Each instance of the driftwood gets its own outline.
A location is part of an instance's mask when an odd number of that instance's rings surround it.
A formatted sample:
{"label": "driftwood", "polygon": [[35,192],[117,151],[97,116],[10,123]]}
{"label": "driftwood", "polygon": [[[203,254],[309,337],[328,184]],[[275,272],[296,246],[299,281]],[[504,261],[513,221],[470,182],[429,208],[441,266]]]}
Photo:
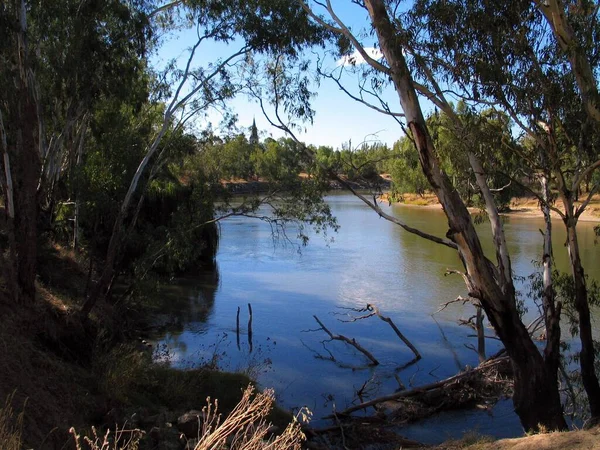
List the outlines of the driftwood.
{"label": "driftwood", "polygon": [[337,340],[342,341],[352,346],[356,349],[362,353],[371,361],[372,366],[379,365],[379,361],[367,350],[358,343],[355,339],[351,339],[345,336],[333,334],[319,319],[316,315],[313,315],[314,318],[320,326],[323,331],[328,334],[331,340]]}
{"label": "driftwood", "polygon": [[[377,406],[386,402],[420,396],[446,390],[465,381],[480,377],[484,378],[492,373],[496,374],[508,371],[509,363],[508,357],[505,356],[489,360],[476,367],[443,380],[394,393],[352,406],[336,414],[339,416],[347,416],[359,410]],[[507,384],[507,379],[493,379],[492,382],[497,383],[495,382]],[[331,419],[331,416],[326,417]]]}

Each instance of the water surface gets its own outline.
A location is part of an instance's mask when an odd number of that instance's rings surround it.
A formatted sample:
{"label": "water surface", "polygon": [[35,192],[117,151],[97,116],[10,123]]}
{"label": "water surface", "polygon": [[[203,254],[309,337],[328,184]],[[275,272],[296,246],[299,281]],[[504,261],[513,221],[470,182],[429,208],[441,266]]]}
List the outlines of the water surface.
{"label": "water surface", "polygon": [[[308,246],[301,249],[281,241],[274,241],[271,228],[267,223],[243,217],[230,218],[221,223],[221,240],[217,258],[218,272],[180,281],[162,293],[190,301],[176,315],[176,324],[158,338],[175,366],[184,367],[199,365],[215,359],[223,369],[249,371],[265,387],[274,387],[280,402],[289,409],[307,405],[318,418],[331,412],[333,407],[341,410],[356,400],[354,393],[367,383],[366,392],[372,396],[388,394],[398,388],[398,379],[407,386],[427,383],[453,375],[467,365],[477,366],[477,355],[466,346],[476,344],[470,329],[456,325],[457,319],[470,317],[475,311],[471,305],[455,304],[432,316],[442,304],[466,293],[460,276],[443,276],[446,269],[462,269],[456,252],[408,233],[378,216],[350,194],[338,194],[327,197],[341,227],[332,240],[313,234]],[[491,414],[473,411],[446,413],[404,429],[404,434],[427,443],[440,442],[474,428],[481,433],[502,437],[519,435],[522,431],[509,399],[499,403]],[[540,260],[542,220],[527,218],[510,218],[504,223],[516,275],[526,276],[534,271],[533,260]],[[397,205],[383,208],[412,225],[439,236],[445,236],[448,224],[442,211]],[[418,348],[424,359],[402,372],[395,370],[413,357],[387,324],[376,318],[347,322],[351,308],[362,308],[368,303],[376,304]],[[320,330],[312,315],[316,315],[333,332],[355,338],[382,363],[376,368],[368,367],[365,357],[340,342],[323,343],[327,336]],[[583,264],[592,277],[600,278],[595,260],[598,249],[594,245],[593,224],[581,223],[579,227]],[[558,268],[569,270],[561,222],[555,225],[554,243]],[[489,223],[478,225],[487,250],[493,255],[490,243]],[[248,302],[253,306],[252,352],[247,334]],[[236,336],[236,316],[240,306],[241,335],[238,348]],[[488,354],[499,350],[498,342],[489,340]],[[528,317],[535,317],[535,307],[531,304]],[[333,355],[336,361],[322,359]]]}

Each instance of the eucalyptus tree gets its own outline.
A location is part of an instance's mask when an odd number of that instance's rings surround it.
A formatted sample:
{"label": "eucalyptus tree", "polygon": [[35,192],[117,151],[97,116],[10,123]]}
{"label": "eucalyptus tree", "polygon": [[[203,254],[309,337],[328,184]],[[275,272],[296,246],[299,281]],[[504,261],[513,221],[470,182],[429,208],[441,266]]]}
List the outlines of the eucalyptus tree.
{"label": "eucalyptus tree", "polygon": [[[276,49],[291,57],[295,56],[299,46],[319,42],[322,32],[307,22],[305,12],[297,5],[282,1],[270,1],[260,0],[246,1],[232,0],[224,2],[201,1],[173,2],[160,5],[148,16],[165,24],[182,19],[196,31],[197,37],[188,52],[184,68],[178,69],[175,63],[167,75],[167,83],[171,91],[166,105],[162,125],[146,146],[145,154],[132,178],[115,220],[100,279],[91,292],[82,308],[82,314],[85,318],[97,302],[106,292],[114,275],[114,268],[118,250],[125,237],[125,222],[129,220],[129,229],[135,222],[136,215],[132,210],[134,199],[138,198],[136,211],[144,198],[137,193],[140,180],[156,156],[163,138],[169,128],[181,126],[211,108],[223,109],[226,101],[240,91],[239,66],[254,54],[267,53]],[[225,56],[200,64],[197,57],[209,42],[226,46]],[[287,23],[294,23],[298,25],[292,33],[282,34],[278,31]]]}
{"label": "eucalyptus tree", "polygon": [[[537,430],[540,426],[550,429],[566,429],[556,379],[556,369],[548,366],[521,320],[517,304],[510,257],[496,203],[489,185],[476,141],[469,142],[467,155],[488,214],[496,253],[495,261],[488,259],[483,252],[482,245],[466,206],[441,164],[440,157],[420,104],[419,95],[431,101],[452,119],[453,126],[460,130],[470,126],[456,114],[446,96],[443,78],[439,77],[415,49],[415,39],[419,37],[405,16],[406,9],[397,2],[386,2],[382,0],[366,0],[359,3],[368,13],[371,30],[377,38],[378,46],[383,58],[374,57],[338,15],[330,2],[301,2],[314,21],[339,36],[346,55],[354,48],[368,65],[367,76],[374,86],[390,83],[396,92],[402,112],[400,124],[406,127],[418,153],[423,172],[443,208],[448,220],[448,231],[445,238],[427,235],[405,224],[399,224],[404,228],[434,242],[456,249],[464,267],[463,276],[470,296],[480,303],[510,357],[514,371],[514,391],[513,400],[517,414],[526,430]],[[385,217],[375,203],[362,197],[374,209]],[[393,109],[385,102],[387,112]]]}
{"label": "eucalyptus tree", "polygon": [[23,0],[4,1],[0,6],[0,39],[3,43],[0,53],[0,80],[4,88],[0,94],[0,129],[3,150],[2,183],[9,231],[10,261],[5,267],[11,267],[12,294],[25,303],[34,301],[39,209],[51,210],[55,186],[82,148],[90,111],[98,98],[108,95],[126,95],[130,79],[144,67],[141,58],[149,35],[142,6],[138,1],[127,5],[115,0],[95,2],[61,1],[27,2]]}
{"label": "eucalyptus tree", "polygon": [[[581,350],[580,358],[582,379],[588,397],[592,418],[600,419],[600,386],[594,366],[595,356],[585,275],[579,254],[577,222],[600,187],[592,175],[600,165],[600,125],[598,83],[593,74],[600,65],[598,7],[594,2],[528,1],[495,2],[422,0],[417,2],[409,21],[413,39],[410,45],[421,57],[415,60],[415,69],[426,64],[430,71],[424,82],[431,86],[433,76],[444,81],[449,91],[476,107],[492,107],[509,115],[532,145],[522,147],[506,146],[506,151],[521,158],[523,171],[531,178],[540,180],[540,189],[527,188],[539,199],[547,219],[546,242],[550,235],[549,209],[561,217],[566,229],[574,291],[574,302],[578,315]],[[557,324],[560,308],[552,300],[549,262],[551,253],[547,247],[543,253],[549,299],[544,302],[547,329],[554,329],[553,347],[558,347],[559,331]],[[589,185],[584,201],[576,204],[583,184]],[[555,207],[550,194],[556,191],[563,208]],[[548,359],[554,367],[558,362],[554,350]]]}
{"label": "eucalyptus tree", "polygon": [[[515,152],[506,152],[507,148],[518,148],[517,140],[511,134],[512,122],[507,114],[490,108],[479,111],[471,109],[463,102],[459,102],[455,109],[456,116],[450,116],[444,112],[436,112],[427,118],[428,125],[441,160],[441,164],[462,196],[469,206],[484,206],[484,199],[472,196],[478,193],[475,176],[469,160],[469,152],[476,152],[485,166],[487,181],[500,210],[506,210],[512,197],[521,191],[520,185],[511,181],[522,173],[522,166]],[[456,118],[460,118],[460,126],[456,126]]]}
{"label": "eucalyptus tree", "polygon": [[401,196],[408,193],[415,193],[422,196],[430,186],[422,171],[420,166],[418,153],[409,137],[405,136],[393,144],[394,159],[389,163],[393,184],[393,194],[396,196]]}

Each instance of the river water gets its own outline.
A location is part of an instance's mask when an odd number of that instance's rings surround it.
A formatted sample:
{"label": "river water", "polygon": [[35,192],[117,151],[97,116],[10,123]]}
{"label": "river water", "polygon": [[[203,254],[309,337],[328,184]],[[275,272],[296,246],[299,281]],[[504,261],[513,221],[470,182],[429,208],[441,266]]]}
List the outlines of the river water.
{"label": "river water", "polygon": [[[231,218],[221,222],[221,237],[216,272],[182,280],[163,289],[161,295],[173,298],[173,318],[170,326],[155,339],[175,367],[192,367],[214,361],[223,369],[245,371],[256,377],[262,387],[274,387],[280,404],[289,409],[307,405],[317,420],[335,409],[342,410],[356,400],[355,393],[367,382],[366,396],[386,395],[398,388],[398,378],[407,386],[428,383],[453,375],[467,365],[477,366],[477,354],[466,346],[476,344],[470,329],[457,325],[457,319],[470,317],[475,312],[471,305],[455,304],[432,316],[442,304],[466,293],[460,276],[443,276],[446,269],[462,269],[455,251],[424,240],[379,217],[350,194],[333,194],[327,198],[340,225],[340,231],[329,236],[313,235],[308,245],[299,252],[297,247],[281,240],[274,242],[271,228],[267,223],[244,217]],[[401,429],[403,435],[427,443],[436,443],[471,430],[498,437],[518,436],[522,431],[510,400],[503,400],[491,412],[469,411],[445,413]],[[515,274],[526,277],[535,270],[533,261],[540,259],[542,241],[539,229],[544,225],[540,219],[506,218],[505,226]],[[447,225],[443,211],[396,205],[384,209],[412,225],[439,236],[445,236]],[[422,360],[402,371],[396,370],[414,356],[387,324],[377,318],[348,322],[351,308],[363,308],[368,302],[377,305],[383,314],[389,316],[423,356]],[[600,280],[593,224],[581,222],[579,229],[583,264],[590,276]],[[315,321],[314,314],[333,332],[354,338],[381,362],[376,368],[368,367],[364,356],[340,342],[322,344],[326,336]],[[569,270],[562,223],[555,222],[554,245],[558,269]],[[490,243],[489,222],[478,225],[486,249],[493,255]],[[239,343],[236,334],[236,318],[238,306],[241,310]],[[252,336],[248,332],[248,302],[252,307]],[[499,349],[497,341],[488,340],[488,355]],[[535,306],[530,304],[527,318],[535,317]],[[519,280],[518,287],[525,289],[525,282]],[[323,359],[334,355],[335,361]]]}

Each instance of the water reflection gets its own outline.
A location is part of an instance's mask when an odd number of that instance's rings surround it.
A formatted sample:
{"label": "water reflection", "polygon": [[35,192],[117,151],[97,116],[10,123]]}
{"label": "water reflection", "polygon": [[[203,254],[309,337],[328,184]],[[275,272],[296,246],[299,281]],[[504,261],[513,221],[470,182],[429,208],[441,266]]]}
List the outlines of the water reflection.
{"label": "water reflection", "polygon": [[181,338],[186,330],[200,335],[207,332],[210,317],[215,303],[216,295],[219,285],[219,271],[217,265],[213,270],[203,271],[192,277],[191,276],[179,278],[170,283],[161,285],[155,294],[160,300],[162,306],[162,313],[158,319],[158,334],[163,344],[168,347],[170,351],[175,351],[179,354],[185,354],[189,348],[185,340]]}

